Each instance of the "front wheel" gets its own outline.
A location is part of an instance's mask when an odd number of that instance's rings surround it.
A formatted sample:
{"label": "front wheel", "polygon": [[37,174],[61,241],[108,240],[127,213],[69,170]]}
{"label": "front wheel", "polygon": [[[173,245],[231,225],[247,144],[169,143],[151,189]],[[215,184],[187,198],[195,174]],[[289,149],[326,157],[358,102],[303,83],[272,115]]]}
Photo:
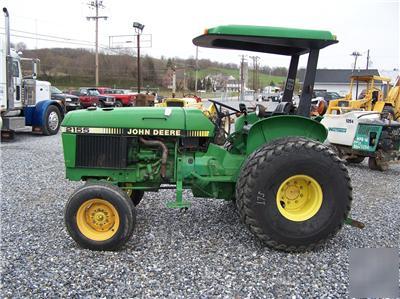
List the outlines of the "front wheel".
{"label": "front wheel", "polygon": [[114,250],[119,248],[125,244],[131,237],[136,221],[136,212],[132,202],[123,191],[119,188],[110,184],[102,183],[95,183],[91,184],[87,184],[75,191],[69,199],[65,208],[65,224],[69,234],[81,247],[93,250]]}
{"label": "front wheel", "polygon": [[251,232],[268,246],[277,249],[287,251],[300,251],[311,250],[321,245],[341,228],[350,210],[352,197],[352,188],[347,170],[343,162],[332,150],[320,143],[306,138],[290,137],[280,139],[265,145],[250,155],[242,168],[236,188],[236,194],[238,210],[242,220],[249,228]]}
{"label": "front wheel", "polygon": [[61,115],[60,111],[56,106],[52,105],[49,105],[46,111],[45,119],[45,123],[42,129],[43,133],[43,134],[48,136],[57,134],[59,130],[61,122]]}
{"label": "front wheel", "polygon": [[123,107],[123,105],[121,101],[118,100],[116,101],[114,106],[117,107]]}

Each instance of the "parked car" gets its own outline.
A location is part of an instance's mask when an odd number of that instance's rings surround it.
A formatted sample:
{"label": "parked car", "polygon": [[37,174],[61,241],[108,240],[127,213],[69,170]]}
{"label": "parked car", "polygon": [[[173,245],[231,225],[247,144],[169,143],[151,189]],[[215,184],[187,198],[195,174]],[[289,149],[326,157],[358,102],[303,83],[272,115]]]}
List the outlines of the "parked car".
{"label": "parked car", "polygon": [[63,92],[56,87],[54,86],[50,86],[51,98],[52,100],[56,100],[57,101],[61,104],[64,109],[64,113],[65,113],[72,110],[79,109],[80,107],[80,101],[78,96],[66,93]]}
{"label": "parked car", "polygon": [[312,104],[316,105],[318,102],[318,101],[322,99],[329,103],[330,100],[334,100],[336,99],[343,98],[343,96],[342,96],[336,92],[331,92],[324,90],[314,90],[312,98]]}
{"label": "parked car", "polygon": [[100,94],[102,95],[109,96],[113,96],[115,99],[115,107],[130,106],[134,106],[136,98],[136,94],[134,94],[131,92],[127,90],[119,89],[113,89],[105,87],[98,87],[97,89]]}
{"label": "parked car", "polygon": [[81,105],[81,107],[86,108],[91,106],[106,107],[113,107],[115,104],[115,97],[106,95],[101,95],[97,89],[98,88],[90,88],[84,87],[79,89],[79,97]]}

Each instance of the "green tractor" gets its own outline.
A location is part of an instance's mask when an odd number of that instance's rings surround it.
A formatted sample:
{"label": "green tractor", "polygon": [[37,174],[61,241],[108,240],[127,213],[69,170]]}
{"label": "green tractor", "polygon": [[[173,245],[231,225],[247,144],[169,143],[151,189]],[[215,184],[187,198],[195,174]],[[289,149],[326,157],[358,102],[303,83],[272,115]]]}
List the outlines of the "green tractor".
{"label": "green tractor", "polygon": [[[345,222],[353,225],[357,222],[348,218],[352,199],[352,187],[346,167],[333,151],[323,144],[328,132],[320,123],[309,118],[310,108],[319,50],[338,41],[330,32],[324,31],[248,26],[220,26],[207,31],[193,40],[195,46],[254,51],[292,56],[282,103],[273,112],[268,112],[259,107],[255,111],[247,108],[242,102],[237,109],[219,101],[210,101],[216,114],[208,114],[196,108],[166,107],[135,107],[123,109],[103,108],[91,108],[67,114],[62,125],[62,137],[66,170],[66,176],[69,180],[87,182],[70,196],[65,209],[65,223],[70,236],[82,247],[94,250],[113,250],[119,248],[129,240],[136,224],[135,207],[142,199],[144,192],[176,188],[176,198],[166,203],[168,208],[187,209],[191,204],[182,197],[183,189],[191,189],[194,197],[203,197],[235,201],[242,221],[256,237],[272,248],[287,251],[302,251],[314,249],[333,236]],[[295,111],[291,102],[299,58],[303,54],[308,54],[308,63],[299,107]],[[226,134],[225,123],[233,114],[237,117],[233,134]]]}

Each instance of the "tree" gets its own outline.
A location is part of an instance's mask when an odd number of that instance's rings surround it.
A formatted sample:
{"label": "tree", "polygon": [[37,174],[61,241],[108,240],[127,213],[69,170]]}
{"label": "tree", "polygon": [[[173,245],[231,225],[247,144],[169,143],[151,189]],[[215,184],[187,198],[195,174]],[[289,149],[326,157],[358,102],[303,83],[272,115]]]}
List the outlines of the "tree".
{"label": "tree", "polygon": [[197,86],[198,90],[200,90],[204,89],[204,87],[202,81],[203,80],[198,79],[197,82]]}
{"label": "tree", "polygon": [[189,78],[188,76],[187,82],[187,86],[188,90],[193,91],[195,90],[195,81],[193,77],[192,79],[191,75]]}
{"label": "tree", "polygon": [[172,58],[168,58],[166,66],[167,68],[171,68],[171,70],[174,66],[174,64],[172,60],[170,59]]}
{"label": "tree", "polygon": [[276,67],[272,69],[272,75],[279,76],[286,76],[288,71],[286,67]]}
{"label": "tree", "polygon": [[153,60],[154,59],[147,55],[146,55],[143,60],[143,80],[147,82],[153,82],[158,81],[157,74],[155,70],[155,66]]}
{"label": "tree", "polygon": [[210,77],[209,76],[206,80],[206,89],[207,91],[212,90],[212,82]]}
{"label": "tree", "polygon": [[27,45],[23,42],[18,42],[16,45],[16,51],[25,51],[27,49]]}

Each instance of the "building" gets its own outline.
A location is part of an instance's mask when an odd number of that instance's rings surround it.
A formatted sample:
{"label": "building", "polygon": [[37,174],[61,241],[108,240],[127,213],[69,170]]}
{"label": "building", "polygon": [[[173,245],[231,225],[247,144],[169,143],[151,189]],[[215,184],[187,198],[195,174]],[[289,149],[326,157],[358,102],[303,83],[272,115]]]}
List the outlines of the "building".
{"label": "building", "polygon": [[[336,92],[344,96],[349,92],[350,84],[350,77],[354,75],[373,75],[380,76],[380,72],[376,69],[362,70],[342,69],[317,69],[314,87],[314,90],[326,90],[332,92]],[[304,72],[299,74],[299,80],[302,86],[304,78]],[[359,87],[359,90],[365,89],[367,87],[361,84]]]}

